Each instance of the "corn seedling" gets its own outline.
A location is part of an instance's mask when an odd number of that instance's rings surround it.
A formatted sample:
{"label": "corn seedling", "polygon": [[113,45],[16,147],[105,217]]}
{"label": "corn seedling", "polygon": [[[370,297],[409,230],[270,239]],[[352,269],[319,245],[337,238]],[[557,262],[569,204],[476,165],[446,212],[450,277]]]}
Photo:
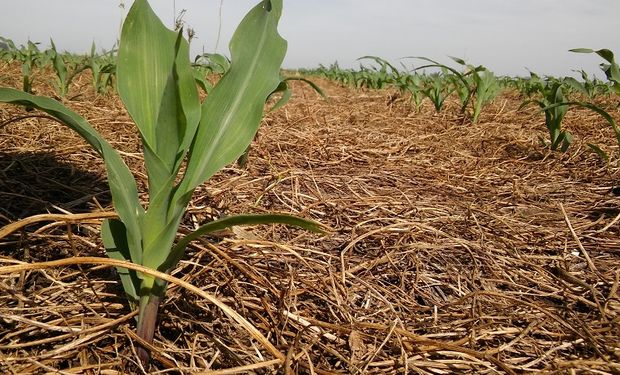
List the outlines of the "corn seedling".
{"label": "corn seedling", "polygon": [[39,44],[28,41],[26,46],[20,46],[20,48],[16,50],[15,59],[21,63],[22,83],[22,90],[27,93],[33,93],[34,68],[40,66],[44,66],[46,63],[44,54],[42,54],[37,46]]}
{"label": "corn seedling", "polygon": [[589,99],[594,99],[598,95],[603,94],[607,94],[610,90],[610,86],[600,81],[596,78],[591,79],[587,73],[583,70],[579,71],[583,81],[579,81],[572,77],[565,77],[562,82],[568,87],[574,91],[580,93],[585,96]]}
{"label": "corn seedling", "polygon": [[569,51],[580,53],[595,53],[604,59],[608,63],[601,63],[600,66],[607,78],[612,84],[612,90],[618,95],[620,95],[620,67],[615,60],[614,54],[611,50],[607,49],[593,50],[591,49],[581,48],[569,50]]}
{"label": "corn seedling", "polygon": [[116,65],[114,57],[114,49],[108,52],[104,52],[102,55],[98,55],[96,51],[96,46],[94,42],[92,42],[90,54],[87,59],[86,69],[87,68],[91,70],[93,81],[93,89],[99,94],[104,94],[108,89],[108,88],[113,86],[113,78],[116,72]]}
{"label": "corn seedling", "polygon": [[526,78],[517,79],[513,81],[515,84],[517,90],[523,95],[530,99],[535,95],[540,94],[545,89],[546,83],[539,75],[533,72],[530,72],[530,77]]}
{"label": "corn seedling", "polygon": [[498,80],[494,73],[485,68],[474,70],[472,76],[475,89],[473,97],[473,104],[472,123],[476,123],[484,106],[485,106],[494,100],[501,91],[501,88]]}
{"label": "corn seedling", "polygon": [[[562,152],[566,152],[573,139],[572,134],[567,131],[562,129],[562,121],[566,113],[568,108],[562,88],[561,82],[549,82],[542,90],[543,99],[535,99],[526,101],[521,105],[521,109],[531,103],[537,104],[543,111],[545,115],[545,124],[549,134],[550,141],[549,145],[550,149],[556,151],[559,147]],[[541,138],[541,143],[546,145],[546,142]]]}
{"label": "corn seedling", "polygon": [[[231,216],[208,223],[175,242],[178,227],[195,189],[219,170],[237,159],[244,151],[256,133],[261,120],[266,99],[280,84],[280,69],[287,47],[286,41],[278,34],[277,27],[282,9],[282,0],[264,0],[252,9],[240,23],[230,42],[232,61],[230,68],[201,105],[189,58],[189,45],[181,33],[167,29],[151,8],[147,0],[135,0],[129,11],[123,26],[117,64],[117,89],[120,97],[139,130],[144,150],[144,159],[148,177],[149,202],[146,210],[140,203],[136,184],[129,169],[111,145],[84,119],[55,100],[7,88],[0,89],[0,102],[33,106],[57,118],[81,135],[104,159],[114,206],[119,218],[105,221],[102,226],[102,237],[108,256],[115,259],[126,260],[163,272],[170,272],[183,256],[189,242],[204,234],[235,225],[253,225],[263,223],[283,223],[317,231],[323,229],[317,223],[287,215],[249,215]],[[139,307],[137,334],[148,343],[152,342],[156,326],[157,312],[167,284],[160,279],[119,267],[121,281],[130,303]],[[149,353],[140,346],[138,353],[143,364],[149,361]]]}
{"label": "corn seedling", "polygon": [[433,73],[428,76],[429,78],[421,92],[425,96],[432,102],[437,113],[441,112],[443,108],[445,100],[455,89],[453,85],[446,85],[444,79],[442,75],[438,73]]}
{"label": "corn seedling", "polygon": [[462,91],[459,95],[461,99],[462,108],[465,109],[470,100],[472,103],[472,112],[471,117],[472,123],[476,123],[484,106],[490,103],[500,93],[501,89],[498,79],[491,71],[482,65],[474,66],[467,63],[461,58],[451,57],[454,61],[468,69],[465,73],[457,75],[458,80],[454,80],[455,84],[463,83]]}
{"label": "corn seedling", "polygon": [[[448,75],[449,71],[463,86],[466,93],[461,101],[461,112],[465,113],[467,107],[472,95],[472,91],[466,77],[466,75],[460,72],[455,69],[443,64],[441,64],[431,59],[424,57],[406,57],[409,58],[419,59],[430,63],[416,68],[414,71],[430,68],[440,68],[444,75]],[[441,76],[434,75],[432,85],[437,87],[433,87],[435,92],[442,85]],[[444,99],[457,89],[453,84],[451,88],[445,88],[447,93],[441,102],[442,107]],[[431,99],[437,110],[437,100],[430,97],[425,91],[425,94]],[[436,99],[437,97],[434,92],[431,92]],[[461,59],[451,58],[456,61]]]}
{"label": "corn seedling", "polygon": [[400,74],[398,70],[395,67],[385,60],[375,56],[365,56],[357,59],[359,60],[371,60],[378,64],[378,67],[372,66],[368,68],[360,65],[359,87],[364,87],[372,89],[382,89],[395,82]]}
{"label": "corn seedling", "polygon": [[15,44],[11,39],[0,37],[0,59],[4,61],[11,62],[17,59],[18,54],[18,50]]}
{"label": "corn seedling", "polygon": [[424,95],[422,91],[424,83],[424,76],[417,74],[410,74],[406,75],[406,84],[405,89],[410,93],[412,102],[416,111],[420,111]]}
{"label": "corn seedling", "polygon": [[63,98],[68,94],[70,85],[73,79],[80,73],[85,70],[88,66],[81,61],[81,59],[74,59],[71,61],[70,55],[59,53],[52,39],[50,40],[51,48],[48,52],[52,62],[52,66],[56,76],[55,85],[58,93],[61,98]]}

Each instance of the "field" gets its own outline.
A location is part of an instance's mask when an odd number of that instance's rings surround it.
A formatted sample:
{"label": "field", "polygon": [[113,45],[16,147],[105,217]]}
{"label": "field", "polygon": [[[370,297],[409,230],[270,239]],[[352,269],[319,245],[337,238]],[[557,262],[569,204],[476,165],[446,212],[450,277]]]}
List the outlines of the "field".
{"label": "field", "polygon": [[[76,257],[106,257],[100,237],[100,220],[113,214],[103,161],[78,135],[39,112],[0,104],[0,269],[23,262],[40,265],[20,272],[0,273],[0,372],[8,374],[49,373],[121,374],[126,373],[273,373],[408,373],[431,374],[464,373],[587,373],[616,374],[620,372],[620,175],[614,151],[618,147],[612,130],[599,115],[585,109],[571,109],[562,123],[576,138],[567,152],[551,151],[538,142],[547,135],[543,113],[534,105],[519,110],[522,99],[515,90],[506,90],[486,107],[475,125],[464,118],[457,99],[452,95],[439,114],[427,100],[417,112],[408,98],[393,88],[374,90],[342,86],[326,79],[313,77],[329,98],[324,99],[304,83],[292,82],[294,97],[282,109],[266,114],[245,166],[230,165],[196,190],[181,226],[181,234],[218,217],[243,213],[284,212],[315,220],[331,228],[325,235],[279,225],[237,227],[195,240],[172,275],[206,292],[241,315],[271,343],[271,348],[214,304],[181,284],[171,283],[158,316],[150,370],[143,369],[136,357],[135,313],[128,305],[114,269],[104,264],[71,264]],[[89,71],[75,77],[64,104],[83,115],[118,150],[136,177],[142,200],[146,202],[146,177],[139,135],[116,94],[95,94]],[[1,85],[21,88],[21,73],[17,64],[0,63]],[[55,96],[50,69],[38,76],[37,94]],[[596,101],[618,119],[617,99],[601,95]],[[592,142],[613,156],[606,162],[585,145]],[[45,268],[42,262],[69,260],[61,265]],[[21,227],[5,227],[26,218]]]}

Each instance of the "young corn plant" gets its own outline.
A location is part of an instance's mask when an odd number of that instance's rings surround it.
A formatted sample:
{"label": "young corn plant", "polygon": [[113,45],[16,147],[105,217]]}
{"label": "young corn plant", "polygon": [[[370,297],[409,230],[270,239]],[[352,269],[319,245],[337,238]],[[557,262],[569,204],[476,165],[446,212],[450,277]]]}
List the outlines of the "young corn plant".
{"label": "young corn plant", "polygon": [[[562,128],[562,121],[568,109],[565,97],[563,93],[561,82],[549,82],[544,87],[541,93],[543,97],[541,100],[536,99],[525,101],[520,108],[524,107],[531,103],[535,103],[544,111],[545,117],[545,124],[549,134],[550,141],[549,145],[550,149],[554,151],[559,149],[563,152],[566,152],[572,142],[573,138],[572,134]],[[540,140],[543,145],[548,145],[542,138]]]}
{"label": "young corn plant", "polygon": [[42,54],[38,47],[38,43],[35,43],[28,41],[26,46],[22,46],[18,49],[15,58],[21,63],[22,81],[22,90],[27,93],[33,93],[34,69],[37,67],[46,65],[46,56]]}
{"label": "young corn plant", "polygon": [[0,60],[11,62],[17,59],[18,54],[18,50],[15,44],[11,39],[0,37]]}
{"label": "young corn plant", "polygon": [[424,95],[422,91],[424,83],[424,76],[416,73],[412,74],[408,74],[405,82],[405,89],[409,92],[411,96],[411,100],[414,106],[415,111],[419,112],[421,108]]}
{"label": "young corn plant", "polygon": [[595,53],[604,59],[608,63],[601,63],[600,66],[607,78],[612,84],[612,89],[616,94],[620,96],[620,67],[615,60],[614,54],[611,50],[607,49],[594,50],[585,48],[571,49],[570,51],[578,53]]}
{"label": "young corn plant", "polygon": [[64,98],[68,94],[70,85],[73,80],[76,76],[87,68],[87,65],[82,63],[79,59],[73,59],[73,61],[65,61],[67,60],[63,54],[59,53],[53,40],[50,40],[51,48],[48,52],[52,62],[52,66],[56,76],[55,84],[59,97]]}
{"label": "young corn plant", "polygon": [[501,91],[501,86],[496,76],[487,68],[481,65],[475,66],[468,64],[465,60],[454,57],[450,57],[457,63],[465,67],[468,71],[458,76],[459,80],[455,80],[455,84],[463,81],[464,87],[460,90],[464,91],[460,95],[463,110],[467,107],[468,102],[472,101],[472,110],[471,117],[472,123],[476,123],[484,107],[494,100]]}
{"label": "young corn plant", "polygon": [[456,88],[452,85],[448,84],[442,75],[438,73],[433,73],[428,76],[428,80],[425,86],[421,91],[423,95],[424,95],[432,102],[437,113],[441,112],[443,108],[445,100]]}
{"label": "young corn plant", "polygon": [[601,94],[605,94],[609,91],[610,87],[606,83],[600,81],[596,78],[591,79],[587,73],[583,70],[578,71],[583,79],[580,81],[572,77],[565,77],[562,82],[568,87],[573,90],[585,96],[589,99],[594,99],[597,95]]}
{"label": "young corn plant", "polygon": [[546,83],[539,75],[535,73],[530,71],[530,77],[516,80],[517,88],[520,93],[530,99],[535,95],[539,94],[545,90]]}
{"label": "young corn plant", "polygon": [[[445,86],[451,86],[451,89],[445,89],[449,92],[446,96],[457,90],[464,90],[464,92],[459,94],[461,101],[461,112],[465,113],[467,107],[471,99],[472,93],[469,82],[468,81],[466,75],[453,68],[428,58],[424,57],[406,57],[422,60],[430,63],[416,68],[414,71],[430,68],[440,68],[444,76],[447,77],[450,73],[454,77],[447,79],[453,83]],[[439,83],[437,77],[433,77],[432,80],[434,85]],[[451,57],[453,60],[465,62],[463,60]],[[435,101],[431,98],[436,108],[437,108]],[[458,86],[462,83],[462,87]]]}
{"label": "young corn plant", "polygon": [[485,68],[473,70],[472,73],[472,78],[474,82],[473,108],[472,115],[472,123],[476,123],[480,115],[483,108],[495,99],[502,89],[498,80],[494,73]]}
{"label": "young corn plant", "polygon": [[86,68],[91,70],[93,81],[93,89],[99,94],[105,94],[109,88],[113,86],[113,78],[116,72],[116,64],[114,60],[114,49],[102,55],[98,55],[96,51],[96,46],[94,41],[91,46],[91,52],[87,59]]}
{"label": "young corn plant", "polygon": [[[318,223],[287,215],[250,215],[230,216],[206,224],[175,242],[179,225],[195,189],[224,166],[233,162],[241,155],[253,138],[261,120],[266,99],[280,85],[280,69],[288,44],[276,31],[282,10],[282,0],[263,0],[250,11],[240,23],[230,42],[232,61],[230,69],[212,90],[204,102],[200,101],[189,58],[189,46],[182,33],[167,29],[151,8],[147,0],[136,0],[129,11],[122,29],[117,68],[117,87],[120,98],[137,126],[143,144],[145,164],[148,176],[148,208],[143,207],[138,197],[137,185],[129,169],[115,150],[87,121],[55,100],[7,88],[0,89],[0,102],[32,106],[54,116],[81,135],[104,158],[114,207],[119,219],[106,220],[102,226],[102,236],[107,255],[112,258],[129,261],[163,272],[170,272],[183,256],[187,245],[201,235],[235,225],[251,225],[263,223],[283,223],[321,232],[322,228]],[[138,306],[137,334],[148,343],[153,342],[158,308],[166,289],[166,283],[154,277],[119,267],[118,272],[130,304]],[[149,352],[140,346],[138,354],[142,363],[149,363]]]}
{"label": "young corn plant", "polygon": [[[582,48],[570,50],[573,52],[584,53],[595,53],[608,62],[600,65],[611,85],[611,90],[620,96],[620,68],[616,62],[613,52],[607,49],[594,50]],[[564,105],[577,106],[591,110],[602,116],[612,128],[618,145],[618,156],[620,159],[620,127],[609,112],[605,111],[602,107],[590,102],[583,102],[573,101],[562,103]],[[609,158],[608,154],[597,145],[589,144],[588,145],[591,149],[604,160],[608,160]]]}

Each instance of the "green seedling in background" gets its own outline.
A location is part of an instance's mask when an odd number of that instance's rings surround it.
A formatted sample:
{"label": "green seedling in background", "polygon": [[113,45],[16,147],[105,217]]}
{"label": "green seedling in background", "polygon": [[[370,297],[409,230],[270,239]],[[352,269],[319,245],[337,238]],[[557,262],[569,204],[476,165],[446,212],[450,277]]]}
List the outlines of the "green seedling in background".
{"label": "green seedling in background", "polygon": [[616,94],[620,96],[620,68],[615,59],[614,54],[611,50],[607,49],[594,50],[585,48],[578,48],[576,49],[571,49],[570,52],[583,53],[595,53],[604,59],[608,63],[601,63],[600,66],[607,78],[612,84],[612,89]]}
{"label": "green seedling in background", "polygon": [[74,78],[88,67],[88,65],[84,64],[81,58],[76,58],[68,54],[63,54],[59,53],[53,40],[50,40],[51,48],[48,52],[52,62],[52,66],[56,76],[55,85],[59,96],[62,98],[66,97],[69,91],[69,87]]}
{"label": "green seedling in background", "polygon": [[[566,152],[572,142],[573,138],[571,133],[562,129],[562,121],[569,107],[565,104],[566,100],[563,93],[562,84],[559,82],[549,82],[542,90],[542,99],[538,99],[528,100],[523,103],[520,108],[524,107],[531,103],[535,103],[544,111],[545,117],[545,124],[549,134],[550,141],[549,145],[550,149],[555,151],[559,148],[562,152]],[[541,139],[541,143],[546,144],[545,140]]]}
{"label": "green seedling in background", "polygon": [[96,46],[94,42],[92,42],[90,54],[87,59],[87,63],[86,67],[91,70],[93,82],[93,89],[99,94],[105,94],[109,88],[113,87],[114,82],[113,78],[116,73],[116,64],[114,56],[114,49],[108,52],[104,52],[102,55],[98,55],[96,51]]}

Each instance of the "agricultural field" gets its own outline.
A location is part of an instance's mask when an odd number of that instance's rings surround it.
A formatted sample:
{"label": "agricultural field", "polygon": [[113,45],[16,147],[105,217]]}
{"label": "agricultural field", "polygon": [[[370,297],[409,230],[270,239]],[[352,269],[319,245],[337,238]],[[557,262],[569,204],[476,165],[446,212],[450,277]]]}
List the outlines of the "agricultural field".
{"label": "agricultural field", "polygon": [[[35,45],[15,46],[7,41],[0,62],[0,88],[1,101],[0,108],[0,374],[164,374],[298,373],[303,374],[620,373],[620,128],[618,67],[608,53],[599,51],[607,79],[540,77],[499,77],[489,70],[456,58],[448,63],[422,58],[415,61],[428,70],[405,70],[373,55],[362,58],[360,69],[342,69],[336,65],[303,71],[282,71],[276,96],[269,96],[259,128],[249,148],[231,143],[243,154],[238,162],[227,163],[205,182],[198,183],[169,242],[184,243],[178,261],[152,268],[168,271],[167,290],[157,295],[156,324],[151,341],[142,331],[142,291],[132,300],[132,281],[110,249],[110,235],[126,207],[117,203],[119,176],[110,175],[111,151],[66,126],[73,118],[47,102],[34,102],[30,94],[53,98],[85,119],[117,152],[135,178],[139,204],[154,207],[154,153],[147,149],[148,133],[139,123],[117,56],[129,51],[99,52],[95,45],[90,56],[73,55]],[[218,84],[234,73],[227,57],[207,54],[194,60],[191,83],[204,101],[216,97]],[[180,162],[172,169],[184,171],[191,177],[192,162]],[[200,229],[222,222],[216,229]]]}

